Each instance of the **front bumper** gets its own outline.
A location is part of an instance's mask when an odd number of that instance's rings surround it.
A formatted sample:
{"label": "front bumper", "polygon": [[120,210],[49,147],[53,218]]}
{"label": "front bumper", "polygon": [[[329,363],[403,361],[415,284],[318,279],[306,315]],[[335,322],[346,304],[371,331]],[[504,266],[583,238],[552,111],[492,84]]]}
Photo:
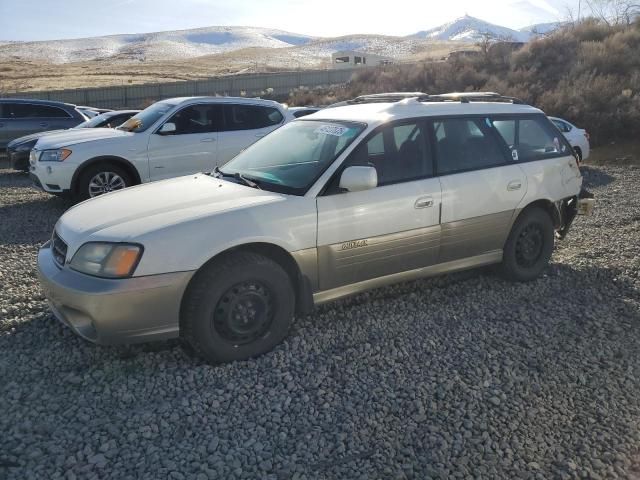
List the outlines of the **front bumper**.
{"label": "front bumper", "polygon": [[42,162],[36,161],[31,158],[29,161],[29,172],[35,186],[49,193],[64,193],[70,190],[72,178],[74,173],[77,168],[75,164],[63,162]]}
{"label": "front bumper", "polygon": [[54,260],[49,243],[40,249],[38,256],[38,271],[42,289],[55,316],[79,335],[92,342],[105,345],[133,343],[172,338],[179,336],[179,318],[181,301],[186,288],[194,272],[179,272],[123,279],[102,279],[76,272],[65,266],[61,268]]}

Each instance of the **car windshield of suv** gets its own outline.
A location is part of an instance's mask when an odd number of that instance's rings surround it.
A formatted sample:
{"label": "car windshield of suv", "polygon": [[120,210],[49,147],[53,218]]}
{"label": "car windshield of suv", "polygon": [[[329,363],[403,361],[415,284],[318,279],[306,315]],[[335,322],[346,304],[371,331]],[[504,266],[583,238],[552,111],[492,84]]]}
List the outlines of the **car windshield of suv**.
{"label": "car windshield of suv", "polygon": [[170,102],[157,102],[129,119],[117,128],[123,130],[137,133],[145,131],[159,119],[175,106],[175,104]]}
{"label": "car windshield of suv", "polygon": [[220,174],[227,177],[240,176],[258,184],[263,189],[298,195],[303,195],[332,162],[342,153],[363,130],[367,126],[361,123],[312,120],[299,120],[285,125],[271,133],[241,153],[219,170]]}

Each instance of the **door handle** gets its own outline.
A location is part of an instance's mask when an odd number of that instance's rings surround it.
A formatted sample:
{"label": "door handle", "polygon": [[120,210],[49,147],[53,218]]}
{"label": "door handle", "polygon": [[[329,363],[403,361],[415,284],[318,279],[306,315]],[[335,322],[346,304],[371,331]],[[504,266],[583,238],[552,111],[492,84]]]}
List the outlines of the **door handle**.
{"label": "door handle", "polygon": [[41,122],[39,125],[42,127],[47,127],[48,125],[49,124],[45,122]]}
{"label": "door handle", "polygon": [[425,208],[433,206],[433,198],[431,197],[421,197],[416,200],[416,201],[414,205],[415,208],[419,209],[421,208]]}
{"label": "door handle", "polygon": [[201,139],[201,142],[213,142],[217,140],[214,138],[204,138],[206,139]]}
{"label": "door handle", "polygon": [[507,191],[514,191],[519,190],[522,186],[522,182],[519,180],[513,180],[507,184]]}

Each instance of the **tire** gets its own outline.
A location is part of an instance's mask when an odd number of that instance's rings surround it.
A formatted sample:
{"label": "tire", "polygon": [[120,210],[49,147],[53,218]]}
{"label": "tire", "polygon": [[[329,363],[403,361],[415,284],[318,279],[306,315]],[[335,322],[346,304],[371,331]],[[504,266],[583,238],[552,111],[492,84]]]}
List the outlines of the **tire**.
{"label": "tire", "polygon": [[212,263],[196,274],[183,299],[181,321],[181,335],[197,353],[211,363],[223,363],[251,358],[269,352],[287,336],[295,310],[295,295],[290,277],[280,265],[268,258],[252,252],[238,252]]}
{"label": "tire", "polygon": [[113,163],[105,162],[88,166],[81,174],[75,192],[75,201],[82,201],[100,195],[101,193],[93,194],[96,190],[93,185],[98,186],[98,183],[92,181],[97,178],[101,178],[110,182],[110,186],[103,182],[105,186],[103,194],[111,191],[115,191],[133,185],[133,181],[129,173],[121,167]]}
{"label": "tire", "polygon": [[540,208],[530,208],[521,213],[514,224],[505,245],[503,252],[503,260],[500,266],[500,270],[504,277],[512,281],[525,282],[533,280],[539,277],[547,266],[551,257],[554,246],[554,228],[552,220],[549,214]]}

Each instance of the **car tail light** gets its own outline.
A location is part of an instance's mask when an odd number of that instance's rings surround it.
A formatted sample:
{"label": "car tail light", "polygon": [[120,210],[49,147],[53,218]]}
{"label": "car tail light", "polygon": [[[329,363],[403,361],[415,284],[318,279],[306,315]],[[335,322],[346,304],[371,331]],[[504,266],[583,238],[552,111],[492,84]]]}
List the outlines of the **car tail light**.
{"label": "car tail light", "polygon": [[588,132],[585,129],[584,134],[584,135],[588,141],[590,140],[590,136]]}

